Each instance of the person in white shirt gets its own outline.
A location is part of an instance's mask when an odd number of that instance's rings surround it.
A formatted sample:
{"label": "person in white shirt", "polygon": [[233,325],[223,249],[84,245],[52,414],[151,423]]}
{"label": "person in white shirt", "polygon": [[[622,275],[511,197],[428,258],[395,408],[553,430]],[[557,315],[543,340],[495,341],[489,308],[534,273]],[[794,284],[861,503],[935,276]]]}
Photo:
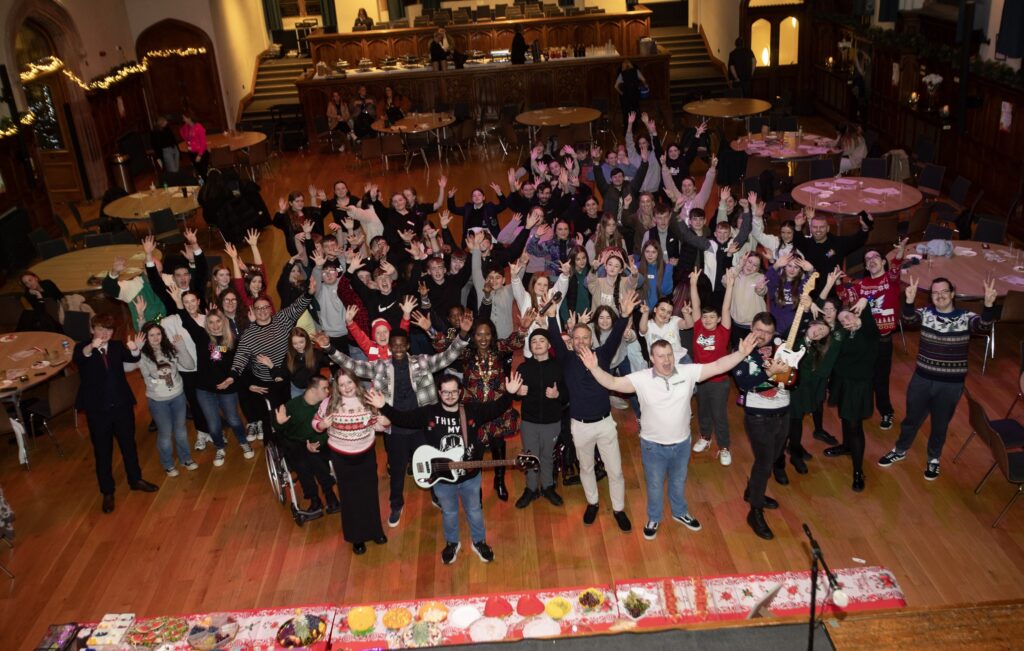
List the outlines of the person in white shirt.
{"label": "person in white shirt", "polygon": [[667,479],[672,518],[693,531],[700,531],[701,523],[690,514],[685,498],[685,483],[691,450],[690,437],[690,402],[697,383],[729,371],[754,350],[756,336],[749,335],[740,343],[738,351],[709,364],[678,364],[671,344],[665,341],[657,341],[650,349],[652,368],[617,378],[600,368],[593,352],[585,349],[576,350],[582,362],[599,384],[611,391],[636,392],[642,407],[640,425],[641,450],[647,494],[648,521],[644,528],[644,537],[649,540],[656,536],[663,512],[663,493]]}

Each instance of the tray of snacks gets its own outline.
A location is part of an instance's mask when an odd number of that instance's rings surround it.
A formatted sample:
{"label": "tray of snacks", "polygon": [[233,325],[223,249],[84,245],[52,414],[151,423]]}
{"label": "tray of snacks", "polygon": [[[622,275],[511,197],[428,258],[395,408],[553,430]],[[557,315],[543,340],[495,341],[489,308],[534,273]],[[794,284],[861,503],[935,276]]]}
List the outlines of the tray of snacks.
{"label": "tray of snacks", "polygon": [[186,638],[190,631],[190,626],[184,618],[176,617],[155,617],[136,622],[126,635],[125,640],[131,645],[148,647],[177,642]]}
{"label": "tray of snacks", "polygon": [[275,637],[276,644],[283,648],[298,648],[307,647],[324,639],[328,629],[328,623],[326,618],[319,615],[306,613],[297,615],[280,626]]}
{"label": "tray of snacks", "polygon": [[237,620],[231,615],[217,614],[219,615],[206,615],[195,621],[189,631],[187,639],[189,647],[198,651],[219,651],[226,648],[234,640],[238,633],[239,627]]}

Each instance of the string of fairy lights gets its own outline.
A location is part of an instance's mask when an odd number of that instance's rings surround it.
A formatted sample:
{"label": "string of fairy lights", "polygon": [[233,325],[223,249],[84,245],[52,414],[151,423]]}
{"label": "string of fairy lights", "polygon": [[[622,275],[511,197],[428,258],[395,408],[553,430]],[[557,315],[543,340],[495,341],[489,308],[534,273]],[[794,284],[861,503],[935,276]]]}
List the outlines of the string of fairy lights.
{"label": "string of fairy lights", "polygon": [[[90,82],[84,81],[67,68],[62,60],[55,56],[50,56],[29,64],[19,75],[20,82],[24,85],[43,77],[60,71],[71,81],[87,92],[106,90],[131,76],[146,72],[149,68],[150,59],[197,56],[207,53],[206,47],[187,48],[153,50],[146,53],[140,62],[130,64],[119,67],[102,77]],[[0,125],[0,139],[18,134],[19,128],[32,125],[37,117],[29,110],[15,119]]]}

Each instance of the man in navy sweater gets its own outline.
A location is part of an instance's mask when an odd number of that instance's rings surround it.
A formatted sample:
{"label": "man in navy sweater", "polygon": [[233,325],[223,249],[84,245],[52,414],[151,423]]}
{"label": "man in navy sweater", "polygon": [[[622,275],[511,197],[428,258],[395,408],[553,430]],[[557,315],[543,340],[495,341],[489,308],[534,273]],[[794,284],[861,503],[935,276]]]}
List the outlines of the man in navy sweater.
{"label": "man in navy sweater", "polygon": [[[583,516],[583,525],[590,525],[595,521],[599,508],[599,496],[594,465],[594,450],[599,450],[607,472],[614,517],[622,532],[631,531],[631,523],[625,512],[624,485],[616,425],[610,413],[609,391],[599,384],[577,355],[568,349],[564,342],[556,319],[551,317],[557,312],[557,304],[548,309],[548,330],[557,361],[562,365],[566,385],[569,391],[569,399],[572,437],[580,463],[580,477],[588,505]],[[618,318],[606,341],[594,351],[602,368],[608,369],[630,320],[628,316]],[[586,324],[578,323],[571,330],[572,351],[592,347],[592,332]],[[620,303],[620,314],[631,315],[639,302],[634,289],[623,294]]]}
{"label": "man in navy sweater", "polygon": [[894,448],[880,459],[878,465],[884,468],[904,459],[926,417],[931,417],[931,431],[927,447],[928,460],[924,473],[925,480],[936,480],[940,473],[940,460],[948,425],[954,414],[964,388],[964,381],[967,373],[970,336],[987,331],[995,319],[994,303],[997,297],[994,280],[985,283],[983,312],[980,316],[974,313],[954,306],[955,287],[950,280],[940,277],[933,279],[930,291],[933,306],[915,309],[914,304],[918,288],[918,279],[911,277],[906,291],[902,317],[904,322],[910,325],[920,324],[921,330],[916,369],[907,389],[905,418],[901,425],[901,432]]}

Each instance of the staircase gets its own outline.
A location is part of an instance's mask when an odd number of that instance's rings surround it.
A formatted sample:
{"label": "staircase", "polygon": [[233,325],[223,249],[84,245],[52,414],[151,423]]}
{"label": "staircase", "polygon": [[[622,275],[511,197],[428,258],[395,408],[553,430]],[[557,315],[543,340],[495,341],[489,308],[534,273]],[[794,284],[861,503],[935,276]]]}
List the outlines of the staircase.
{"label": "staircase", "polygon": [[682,105],[695,99],[721,93],[728,88],[721,72],[714,63],[704,44],[702,37],[696,29],[682,26],[652,27],[651,35],[661,47],[665,48],[671,54],[670,65],[670,101],[674,115],[682,115]]}
{"label": "staircase", "polygon": [[267,122],[271,120],[270,108],[280,104],[291,105],[299,105],[299,96],[294,82],[305,69],[311,68],[313,64],[311,58],[292,58],[286,57],[278,59],[264,59],[260,62],[252,100],[244,111],[242,122],[248,124]]}

